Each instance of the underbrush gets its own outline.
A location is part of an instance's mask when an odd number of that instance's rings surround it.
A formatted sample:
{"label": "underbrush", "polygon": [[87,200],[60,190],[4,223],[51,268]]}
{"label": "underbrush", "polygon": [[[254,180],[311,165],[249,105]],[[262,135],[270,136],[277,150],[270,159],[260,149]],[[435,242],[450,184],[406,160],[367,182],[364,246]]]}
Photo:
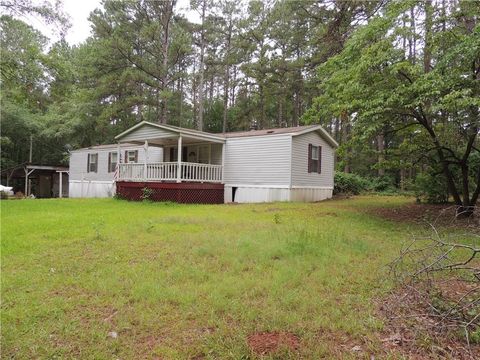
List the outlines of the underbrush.
{"label": "underbrush", "polygon": [[410,357],[420,356],[462,359],[480,359],[480,229],[476,226],[445,226],[445,222],[434,222],[430,224],[430,232],[413,235],[413,239],[404,246],[399,255],[390,265],[392,275],[397,284],[393,292],[386,300],[382,301],[381,310],[387,320],[386,331],[390,335],[387,340],[391,347],[399,349]]}

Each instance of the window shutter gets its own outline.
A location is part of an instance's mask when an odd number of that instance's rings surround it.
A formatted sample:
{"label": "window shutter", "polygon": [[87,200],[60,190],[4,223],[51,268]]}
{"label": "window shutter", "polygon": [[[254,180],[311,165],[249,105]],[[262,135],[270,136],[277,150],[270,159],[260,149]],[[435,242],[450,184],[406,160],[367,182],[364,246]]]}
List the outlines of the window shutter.
{"label": "window shutter", "polygon": [[111,151],[108,155],[108,172],[112,172],[111,169],[111,158],[112,154]]}
{"label": "window shutter", "polygon": [[173,160],[174,158],[174,149],[172,146],[170,149],[170,156],[169,161],[171,162],[175,161]]}
{"label": "window shutter", "polygon": [[129,151],[125,150],[125,161],[123,162],[128,163],[128,152]]}
{"label": "window shutter", "polygon": [[308,144],[308,173],[311,173],[311,166],[312,168],[311,164],[312,160],[311,162],[312,152],[312,144]]}
{"label": "window shutter", "polygon": [[318,146],[318,162],[317,173],[321,174],[321,168],[322,152],[322,147],[320,146]]}
{"label": "window shutter", "polygon": [[90,172],[90,155],[88,152],[87,157],[87,173]]}
{"label": "window shutter", "polygon": [[135,150],[135,163],[138,163],[138,150]]}

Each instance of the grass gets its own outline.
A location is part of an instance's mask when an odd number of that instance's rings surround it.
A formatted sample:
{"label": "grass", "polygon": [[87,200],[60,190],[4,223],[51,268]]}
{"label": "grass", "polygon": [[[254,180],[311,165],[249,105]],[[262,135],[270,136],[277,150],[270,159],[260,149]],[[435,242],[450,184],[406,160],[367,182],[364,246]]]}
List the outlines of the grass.
{"label": "grass", "polygon": [[[371,207],[398,206],[413,200],[402,197],[378,197],[371,196],[311,204],[285,203],[247,205],[187,205],[127,202],[113,199],[69,199],[1,201],[2,332],[1,336],[2,358],[63,358],[106,359],[150,358],[181,359],[185,358],[246,359],[255,357],[245,342],[249,334],[265,331],[288,331],[301,337],[301,347],[298,352],[285,354],[280,357],[318,358],[338,356],[338,339],[345,338],[354,345],[360,343],[373,349],[379,345],[375,335],[383,325],[375,315],[374,300],[388,289],[383,266],[398,252],[401,242],[409,237],[409,226],[372,217],[365,210]],[[118,338],[109,337],[108,332],[117,332]]]}

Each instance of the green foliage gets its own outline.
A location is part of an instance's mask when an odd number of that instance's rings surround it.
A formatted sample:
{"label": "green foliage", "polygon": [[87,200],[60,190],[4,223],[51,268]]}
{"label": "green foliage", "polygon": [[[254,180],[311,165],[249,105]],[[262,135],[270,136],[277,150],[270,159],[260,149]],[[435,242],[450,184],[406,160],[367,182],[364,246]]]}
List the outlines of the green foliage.
{"label": "green foliage", "polygon": [[369,181],[364,178],[360,176],[355,174],[336,171],[334,179],[334,194],[348,194],[357,195],[363,192],[368,190],[370,185]]}
{"label": "green foliage", "polygon": [[384,175],[386,176],[382,176],[370,178],[368,187],[370,191],[379,192],[389,192],[394,191],[397,189],[395,184],[395,180],[392,176]]}
{"label": "green foliage", "polygon": [[152,196],[154,192],[155,191],[151,188],[145,187],[141,189],[142,193],[141,198],[144,202],[145,201],[151,200]]}
{"label": "green foliage", "polygon": [[448,202],[449,196],[445,179],[437,174],[433,174],[432,172],[423,172],[425,173],[418,174],[415,180],[414,189],[414,193],[418,200],[423,201],[430,203],[444,203]]}
{"label": "green foliage", "polygon": [[[478,192],[472,191],[468,194],[465,188],[480,189],[480,179],[469,176],[470,172],[480,173],[480,165],[472,165],[471,159],[478,150],[467,144],[476,143],[480,126],[478,110],[480,103],[480,88],[478,84],[478,55],[480,51],[480,28],[478,24],[478,5],[463,1],[460,7],[452,9],[440,8],[430,11],[427,2],[389,2],[383,13],[372,18],[369,23],[357,30],[346,43],[342,52],[330,58],[318,68],[319,86],[322,94],[315,99],[312,108],[304,117],[305,121],[312,122],[319,118],[326,119],[339,118],[350,123],[351,132],[346,140],[350,149],[363,147],[364,152],[370,151],[372,142],[376,141],[378,135],[390,136],[385,143],[391,147],[389,156],[396,156],[385,163],[379,155],[385,156],[385,151],[378,153],[379,166],[415,167],[418,171],[423,166],[435,166],[441,170],[440,174],[449,185],[449,190],[457,204],[475,203]],[[422,33],[411,26],[414,19],[406,21],[415,10],[421,12],[425,18],[422,25],[426,30]],[[415,48],[419,38],[423,39],[422,52]],[[346,151],[342,160],[351,153]]]}

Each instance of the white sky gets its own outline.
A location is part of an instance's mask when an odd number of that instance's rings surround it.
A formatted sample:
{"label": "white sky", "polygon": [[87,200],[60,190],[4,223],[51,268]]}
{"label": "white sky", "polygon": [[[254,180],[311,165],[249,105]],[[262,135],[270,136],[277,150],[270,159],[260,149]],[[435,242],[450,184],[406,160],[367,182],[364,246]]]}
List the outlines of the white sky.
{"label": "white sky", "polygon": [[[64,11],[70,18],[71,26],[66,35],[66,40],[72,45],[82,43],[91,33],[90,23],[88,20],[90,13],[95,9],[101,7],[101,0],[63,0],[63,5]],[[47,25],[37,18],[29,18],[25,20],[39,30],[53,41],[58,40],[58,31],[56,31],[55,27]],[[189,10],[190,0],[178,0],[177,2],[176,9],[177,13],[183,13],[191,22],[199,22],[199,15],[194,11]],[[53,3],[55,0],[47,0]]]}

